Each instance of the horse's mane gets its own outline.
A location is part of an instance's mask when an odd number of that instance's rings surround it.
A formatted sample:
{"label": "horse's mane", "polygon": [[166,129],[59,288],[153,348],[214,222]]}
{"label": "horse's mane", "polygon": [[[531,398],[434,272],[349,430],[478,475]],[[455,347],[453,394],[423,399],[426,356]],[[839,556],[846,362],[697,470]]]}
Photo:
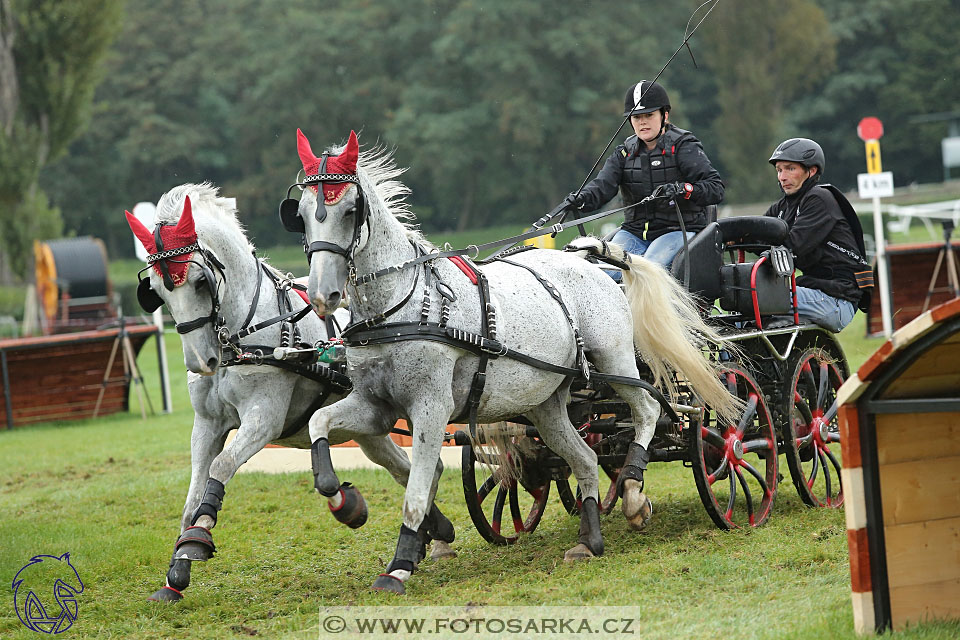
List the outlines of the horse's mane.
{"label": "horse's mane", "polygon": [[174,187],[162,195],[157,205],[156,221],[175,223],[182,213],[185,196],[190,195],[196,230],[201,243],[218,255],[227,250],[241,249],[245,253],[253,252],[255,248],[246,236],[245,232],[236,215],[237,211],[230,199],[219,196],[219,188],[208,182],[200,184],[185,184]]}
{"label": "horse's mane", "polygon": [[[412,191],[398,179],[408,168],[396,166],[394,152],[382,145],[378,144],[370,148],[360,151],[357,164],[357,173],[364,193],[375,192],[379,197],[370,201],[371,207],[376,207],[393,216],[401,223],[408,237],[414,241],[427,242],[414,221],[416,217],[406,199]],[[339,156],[345,148],[345,144],[328,149],[328,153]]]}

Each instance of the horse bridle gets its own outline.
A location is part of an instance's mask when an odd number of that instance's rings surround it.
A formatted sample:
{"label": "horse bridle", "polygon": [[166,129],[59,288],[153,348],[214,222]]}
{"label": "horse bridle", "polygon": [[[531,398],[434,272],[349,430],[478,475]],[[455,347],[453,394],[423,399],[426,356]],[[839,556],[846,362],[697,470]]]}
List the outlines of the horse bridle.
{"label": "horse bridle", "polygon": [[[302,182],[297,182],[289,186],[286,197],[281,203],[279,209],[279,216],[284,227],[288,231],[302,234],[304,250],[309,264],[313,253],[325,251],[341,255],[352,268],[354,253],[360,242],[361,231],[369,216],[366,200],[357,175],[340,173],[332,174],[325,172],[329,154],[324,154],[317,174],[306,175]],[[314,215],[319,224],[327,219],[327,210],[322,191],[323,182],[343,183],[348,182],[356,185],[358,194],[355,203],[353,236],[347,248],[330,242],[318,241],[307,243],[305,233],[305,224],[299,213],[300,201],[290,197],[293,187],[318,186],[317,205]]]}
{"label": "horse bridle", "polygon": [[[221,279],[225,281],[224,265],[212,252],[201,247],[198,242],[176,249],[164,250],[160,230],[164,223],[158,223],[155,228],[154,235],[157,252],[147,256],[148,265],[138,272],[139,283],[137,293],[138,301],[144,310],[151,313],[164,304],[163,300],[153,288],[148,277],[143,276],[143,272],[156,265],[160,270],[165,288],[169,291],[174,290],[174,283],[169,271],[167,262],[188,263],[197,265],[201,270],[201,278],[205,283],[211,298],[211,312],[206,316],[201,316],[192,320],[175,324],[178,334],[186,334],[202,327],[209,323],[213,325],[214,331],[219,335],[225,327],[225,321],[220,314],[219,281],[215,278],[214,267],[221,273]],[[178,256],[188,254],[198,252],[202,256],[203,262],[194,259],[186,260],[172,260]]]}

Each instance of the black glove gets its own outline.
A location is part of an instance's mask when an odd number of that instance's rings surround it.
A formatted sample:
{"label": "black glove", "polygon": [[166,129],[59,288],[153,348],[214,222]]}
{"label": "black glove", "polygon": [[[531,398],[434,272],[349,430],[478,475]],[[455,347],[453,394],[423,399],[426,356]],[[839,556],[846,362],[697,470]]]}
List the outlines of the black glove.
{"label": "black glove", "polygon": [[681,182],[663,184],[660,191],[660,195],[673,198],[678,197],[686,199],[689,199],[693,191],[693,186],[691,183]]}
{"label": "black glove", "polygon": [[582,209],[585,203],[583,195],[575,192],[572,192],[567,195],[563,202],[558,206],[558,208],[562,206],[564,210],[573,209],[578,210]]}
{"label": "black glove", "polygon": [[794,270],[793,256],[791,250],[784,246],[775,246],[760,255],[767,257],[774,269],[776,274],[781,277],[790,276]]}

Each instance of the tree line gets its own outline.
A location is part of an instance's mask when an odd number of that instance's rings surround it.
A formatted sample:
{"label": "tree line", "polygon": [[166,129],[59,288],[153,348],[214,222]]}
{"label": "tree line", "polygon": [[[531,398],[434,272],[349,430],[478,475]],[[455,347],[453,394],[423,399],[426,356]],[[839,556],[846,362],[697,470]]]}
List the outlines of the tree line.
{"label": "tree line", "polygon": [[[29,137],[40,121],[21,101],[22,130],[8,126],[0,93],[0,168],[27,170],[13,189],[0,177],[0,243],[9,263],[23,272],[25,243],[11,245],[11,227],[23,238],[64,232],[102,236],[114,256],[133,254],[122,210],[186,181],[211,181],[236,198],[245,224],[260,247],[293,241],[278,225],[275,207],[299,170],[294,135],[299,126],[317,147],[339,143],[355,128],[363,144],[391,147],[413,191],[411,201],[426,232],[532,221],[580,185],[620,123],[625,89],[635,81],[652,78],[680,45],[697,0],[657,3],[612,0],[560,4],[541,0],[162,0],[90,0],[84,8],[107,18],[91,25],[53,0],[0,0],[0,25],[13,18],[11,47],[0,37],[0,79],[4,78],[4,50],[12,52],[20,85],[42,94],[83,86],[82,101],[49,101],[58,108],[76,108],[74,120],[45,143]],[[871,114],[885,121],[884,169],[895,171],[897,183],[940,181],[940,142],[950,122],[921,116],[960,110],[960,45],[953,36],[960,25],[959,0],[721,0],[690,41],[693,55],[682,50],[659,79],[671,95],[673,122],[696,133],[727,184],[727,202],[772,201],[780,194],[766,159],[780,139],[802,135],[820,140],[827,155],[827,179],[849,189],[864,169],[863,145],[855,136],[856,122]],[[87,44],[38,70],[29,62],[51,55],[57,41],[95,37],[103,51]],[[87,73],[71,72],[81,56],[89,61]],[[33,159],[44,143],[47,157]],[[630,134],[625,126],[614,144]]]}

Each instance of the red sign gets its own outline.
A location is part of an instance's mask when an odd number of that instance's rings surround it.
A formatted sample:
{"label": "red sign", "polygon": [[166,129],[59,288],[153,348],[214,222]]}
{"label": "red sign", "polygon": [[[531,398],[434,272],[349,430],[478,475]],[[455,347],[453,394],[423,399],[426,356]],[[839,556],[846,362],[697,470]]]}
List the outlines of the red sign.
{"label": "red sign", "polygon": [[883,126],[881,121],[875,117],[866,117],[861,120],[857,127],[857,131],[858,137],[865,141],[874,140],[879,140],[883,135]]}

